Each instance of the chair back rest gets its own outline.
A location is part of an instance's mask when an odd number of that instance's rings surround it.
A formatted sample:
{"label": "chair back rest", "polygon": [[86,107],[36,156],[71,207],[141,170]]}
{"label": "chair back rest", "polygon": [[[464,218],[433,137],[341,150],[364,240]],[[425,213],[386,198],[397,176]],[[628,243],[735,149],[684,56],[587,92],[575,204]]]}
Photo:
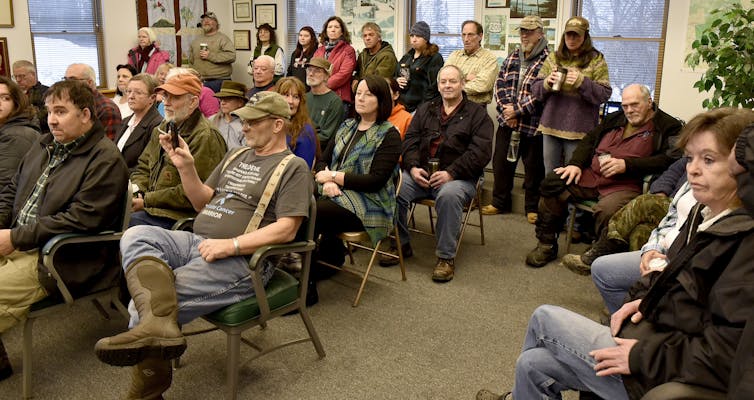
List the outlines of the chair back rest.
{"label": "chair back rest", "polygon": [[311,195],[310,201],[308,218],[305,219],[299,228],[296,235],[295,241],[303,241],[314,240],[314,231],[316,219],[316,213],[317,203],[315,197]]}
{"label": "chair back rest", "polygon": [[130,221],[133,195],[132,188],[131,180],[127,180],[127,189],[124,194],[121,205],[122,207],[121,227],[120,231],[124,232],[128,229]]}

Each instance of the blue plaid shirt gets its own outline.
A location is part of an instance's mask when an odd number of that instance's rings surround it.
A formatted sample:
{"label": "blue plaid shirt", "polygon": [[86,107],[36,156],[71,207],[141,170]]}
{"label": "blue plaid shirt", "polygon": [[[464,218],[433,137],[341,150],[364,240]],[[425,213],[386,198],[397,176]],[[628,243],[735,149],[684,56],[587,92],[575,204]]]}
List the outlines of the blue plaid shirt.
{"label": "blue plaid shirt", "polygon": [[504,60],[495,83],[495,98],[497,102],[498,120],[501,125],[506,125],[502,113],[502,105],[512,103],[518,120],[518,126],[514,129],[531,137],[536,134],[543,105],[532,96],[531,87],[545,61],[550,52],[546,46],[538,57],[530,63],[522,78],[523,82],[519,85],[522,49],[517,49]]}
{"label": "blue plaid shirt", "polygon": [[31,194],[19,213],[16,222],[17,227],[35,222],[37,218],[39,198],[44,191],[50,174],[52,170],[64,162],[71,153],[78,145],[86,140],[87,135],[85,134],[66,144],[61,144],[57,142],[53,142],[53,150],[47,166],[39,177]]}

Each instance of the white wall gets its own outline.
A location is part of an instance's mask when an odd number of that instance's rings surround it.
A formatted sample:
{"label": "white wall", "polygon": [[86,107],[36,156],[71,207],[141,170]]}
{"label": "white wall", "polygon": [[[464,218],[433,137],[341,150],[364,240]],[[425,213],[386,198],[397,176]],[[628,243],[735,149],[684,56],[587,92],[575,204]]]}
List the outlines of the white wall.
{"label": "white wall", "polygon": [[[696,72],[687,72],[682,70],[688,14],[689,0],[672,0],[670,4],[661,88],[661,96],[658,100],[661,107],[670,114],[687,120],[702,110],[701,103],[706,95],[691,87],[702,73]],[[135,1],[104,0],[103,5],[106,74],[109,87],[115,87],[115,74],[113,70],[116,65],[125,61],[127,50],[135,45],[137,26],[136,8]],[[26,0],[13,1],[15,28],[0,28],[0,37],[8,38],[10,62],[20,59],[32,60],[31,38]],[[255,31],[253,23],[233,23],[232,18],[232,2],[227,0],[207,0],[207,9],[216,13],[221,25],[221,31],[231,37],[233,30],[251,30],[252,49],[255,41]],[[287,3],[282,0],[267,1],[277,4],[277,36],[281,45],[287,48]],[[397,27],[395,49],[400,54],[405,48],[405,37],[408,27],[403,21],[407,21],[406,0],[396,0],[399,8],[397,21],[401,21],[401,26]],[[246,72],[246,67],[252,51],[238,51],[233,71],[233,79],[250,85],[252,79]],[[570,13],[571,0],[563,0],[559,6],[559,17],[561,28]],[[475,0],[477,16],[481,15],[484,5],[484,0]]]}

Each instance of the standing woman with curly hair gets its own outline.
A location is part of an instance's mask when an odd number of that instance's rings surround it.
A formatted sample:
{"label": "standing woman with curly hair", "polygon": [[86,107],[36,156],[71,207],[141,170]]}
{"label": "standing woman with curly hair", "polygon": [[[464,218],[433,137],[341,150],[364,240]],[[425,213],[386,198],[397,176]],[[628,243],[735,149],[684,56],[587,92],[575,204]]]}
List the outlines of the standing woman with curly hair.
{"label": "standing woman with curly hair", "polygon": [[305,86],[308,93],[309,87],[306,83],[306,65],[312,58],[317,48],[317,38],[314,29],[309,26],[303,26],[299,32],[296,48],[291,56],[291,59],[288,67],[287,76],[298,78]]}
{"label": "standing woman with curly hair", "polygon": [[302,82],[294,77],[287,77],[280,79],[275,90],[286,98],[291,111],[291,126],[287,139],[288,145],[292,152],[299,157],[303,158],[311,168],[316,158],[319,158],[320,154],[319,142],[311,119],[310,119],[306,105],[306,88]]}
{"label": "standing woman with curly hair", "polygon": [[275,60],[273,81],[275,82],[283,76],[284,76],[286,71],[284,51],[277,43],[275,30],[269,23],[265,23],[257,28],[256,38],[257,40],[256,46],[247,68],[248,73],[253,76],[253,61],[261,55],[267,55],[271,57]]}
{"label": "standing woman with curly hair", "polygon": [[610,98],[612,91],[609,80],[608,67],[603,55],[593,47],[589,31],[589,23],[586,19],[576,16],[568,20],[557,51],[550,53],[539,72],[537,80],[532,84],[532,95],[543,103],[544,107],[538,128],[543,134],[544,163],[546,174],[568,162],[579,142],[598,122],[600,105]]}
{"label": "standing woman with curly hair", "polygon": [[332,66],[330,77],[328,78],[327,87],[333,91],[342,99],[346,116],[350,115],[350,112],[353,101],[351,89],[351,80],[356,64],[356,54],[354,49],[351,45],[350,35],[344,22],[340,17],[332,16],[324,23],[320,37],[320,46],[315,52],[314,56],[324,58],[330,62]]}

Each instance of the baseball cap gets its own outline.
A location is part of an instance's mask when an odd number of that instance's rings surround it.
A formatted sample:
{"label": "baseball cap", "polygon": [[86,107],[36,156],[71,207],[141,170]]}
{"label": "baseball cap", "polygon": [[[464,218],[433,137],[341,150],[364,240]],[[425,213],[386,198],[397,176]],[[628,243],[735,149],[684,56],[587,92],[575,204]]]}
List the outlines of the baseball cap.
{"label": "baseball cap", "polygon": [[274,116],[286,119],[290,119],[290,108],[286,100],[280,93],[266,91],[254,94],[245,106],[230,113],[237,116],[243,120],[248,120],[252,121],[261,119],[268,116]]}
{"label": "baseball cap", "polygon": [[217,22],[218,20],[214,12],[210,11],[203,14],[202,14],[200,18],[209,18],[213,19]]}
{"label": "baseball cap", "polygon": [[534,30],[539,28],[543,28],[543,22],[539,16],[530,15],[524,17],[519,25],[519,29]]}
{"label": "baseball cap", "polygon": [[202,88],[202,83],[196,76],[189,74],[183,74],[172,77],[162,85],[157,87],[154,91],[165,91],[173,95],[180,96],[189,93],[196,96],[200,96]]}
{"label": "baseball cap", "polygon": [[320,68],[324,70],[329,74],[331,74],[331,63],[325,59],[321,57],[313,57],[310,61],[305,64],[305,68],[306,67],[312,66]]}
{"label": "baseball cap", "polygon": [[589,29],[589,21],[584,18],[579,16],[575,16],[570,18],[566,23],[564,32],[574,32],[578,34],[583,36]]}

